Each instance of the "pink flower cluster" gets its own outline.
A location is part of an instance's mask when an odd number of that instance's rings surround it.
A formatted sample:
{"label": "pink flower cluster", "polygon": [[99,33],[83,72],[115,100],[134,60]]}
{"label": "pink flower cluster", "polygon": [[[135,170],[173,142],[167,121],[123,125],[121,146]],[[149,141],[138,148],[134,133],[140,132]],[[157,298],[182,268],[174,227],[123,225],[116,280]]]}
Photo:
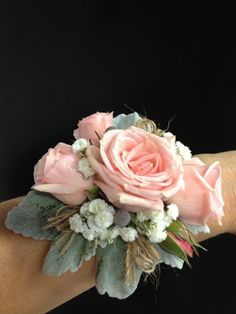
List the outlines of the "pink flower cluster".
{"label": "pink flower cluster", "polygon": [[36,165],[34,173],[35,184],[33,188],[39,191],[50,193],[66,204],[73,205],[83,204],[87,196],[86,191],[95,185],[101,189],[109,201],[119,208],[134,212],[149,210],[164,211],[164,202],[173,202],[179,207],[180,219],[191,224],[201,225],[207,223],[209,218],[215,218],[220,224],[223,213],[223,201],[221,193],[221,169],[218,161],[208,166],[195,157],[185,161],[176,153],[174,137],[162,137],[132,126],[125,130],[109,128],[112,126],[113,113],[97,113],[80,120],[74,134],[76,139],[82,138],[87,139],[89,143],[85,153],[87,159],[95,174],[86,180],[78,170],[78,164],[82,156],[72,151],[72,146],[60,142],[55,148],[49,150]]}

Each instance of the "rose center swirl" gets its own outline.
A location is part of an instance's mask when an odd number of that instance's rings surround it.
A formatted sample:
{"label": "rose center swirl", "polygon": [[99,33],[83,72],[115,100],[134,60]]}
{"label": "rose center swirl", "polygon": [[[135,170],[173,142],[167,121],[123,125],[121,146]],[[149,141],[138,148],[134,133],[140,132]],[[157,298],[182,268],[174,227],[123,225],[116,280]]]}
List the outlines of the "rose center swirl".
{"label": "rose center swirl", "polygon": [[158,152],[151,153],[149,152],[140,152],[138,155],[127,161],[127,165],[131,171],[137,175],[143,176],[148,175],[154,174],[160,171],[161,171],[161,158]]}

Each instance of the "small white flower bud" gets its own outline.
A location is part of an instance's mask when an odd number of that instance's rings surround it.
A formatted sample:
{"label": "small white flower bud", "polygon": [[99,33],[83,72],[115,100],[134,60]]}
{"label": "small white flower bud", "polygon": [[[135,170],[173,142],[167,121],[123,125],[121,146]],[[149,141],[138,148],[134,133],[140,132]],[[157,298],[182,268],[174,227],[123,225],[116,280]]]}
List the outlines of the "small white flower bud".
{"label": "small white flower bud", "polygon": [[165,215],[164,212],[165,211],[159,211],[147,210],[149,211],[139,212],[137,215],[137,220],[142,223],[142,222],[150,220],[154,222],[161,220],[163,220]]}
{"label": "small white flower bud", "polygon": [[176,144],[176,150],[177,154],[181,156],[183,160],[188,160],[192,158],[192,154],[190,149],[182,143],[180,141],[176,141],[175,146]]}
{"label": "small white flower bud", "polygon": [[109,233],[107,229],[100,229],[98,233],[98,235],[101,241],[102,240],[103,241],[108,239],[109,237]]}
{"label": "small white flower bud", "polygon": [[173,133],[169,132],[164,132],[163,135],[165,137],[170,137],[174,136]]}
{"label": "small white flower bud", "polygon": [[161,232],[165,230],[166,228],[166,223],[165,218],[162,220],[160,220],[156,222],[155,223],[156,228],[158,232]]}
{"label": "small white flower bud", "polygon": [[116,226],[108,230],[109,234],[109,238],[111,239],[115,239],[116,238],[120,235],[120,231],[118,226]]}
{"label": "small white flower bud", "polygon": [[89,202],[87,202],[83,204],[80,208],[80,214],[85,217],[87,217],[89,213]]}
{"label": "small white flower bud", "polygon": [[136,230],[137,229],[135,229],[131,227],[122,227],[124,228],[120,228],[120,235],[122,239],[126,242],[132,242],[137,238],[138,234]]}
{"label": "small white flower bud", "polygon": [[87,140],[83,138],[81,138],[77,139],[74,143],[73,142],[72,149],[74,153],[85,152],[86,148],[87,150],[88,144],[89,144]]}
{"label": "small white flower bud", "polygon": [[169,226],[171,225],[169,224],[171,224],[173,220],[172,217],[167,214],[166,214],[163,220],[164,223],[166,228]]}
{"label": "small white flower bud", "polygon": [[113,214],[108,211],[104,210],[103,211],[95,215],[94,218],[95,224],[100,228],[107,228],[112,225],[113,221]]}
{"label": "small white flower bud", "polygon": [[168,205],[167,208],[167,212],[166,212],[168,216],[172,218],[174,220],[176,220],[178,218],[179,214],[179,210],[177,205],[173,203],[172,203]]}
{"label": "small white flower bud", "polygon": [[91,241],[93,241],[96,235],[96,232],[94,230],[87,228],[85,228],[83,232],[83,237],[88,240]]}
{"label": "small white flower bud", "polygon": [[94,215],[89,215],[87,219],[87,224],[89,228],[95,231],[99,232],[99,228],[100,229],[95,222],[95,220]]}
{"label": "small white flower bud", "polygon": [[77,214],[73,215],[73,216],[69,218],[70,229],[75,232],[78,233],[82,233],[84,229],[84,226],[80,215],[78,214]]}
{"label": "small white flower bud", "polygon": [[89,163],[87,158],[83,158],[79,160],[78,167],[78,171],[87,179],[95,174],[94,170],[92,168]]}
{"label": "small white flower bud", "polygon": [[167,236],[167,232],[165,231],[161,231],[160,233],[158,229],[153,229],[149,236],[149,240],[154,243],[159,243],[163,242],[166,238]]}
{"label": "small white flower bud", "polygon": [[115,210],[115,209],[104,201],[103,199],[95,199],[89,203],[89,212],[95,214],[97,214],[101,212],[102,211],[106,210],[108,212],[112,213],[114,216]]}

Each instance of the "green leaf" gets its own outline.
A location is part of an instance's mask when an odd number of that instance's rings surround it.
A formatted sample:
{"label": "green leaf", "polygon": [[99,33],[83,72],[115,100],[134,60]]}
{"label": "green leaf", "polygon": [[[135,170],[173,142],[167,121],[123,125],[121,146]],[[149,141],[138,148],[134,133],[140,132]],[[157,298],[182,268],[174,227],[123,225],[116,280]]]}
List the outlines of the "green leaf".
{"label": "green leaf", "polygon": [[5,223],[6,227],[16,233],[19,233],[27,237],[32,237],[32,238],[41,240],[45,239],[50,240],[54,238],[58,233],[56,229],[52,229],[44,230],[43,227],[47,222],[47,217],[54,215],[59,208],[64,205],[55,198],[49,194],[35,191],[30,191],[17,207],[13,208],[8,214]]}
{"label": "green leaf", "polygon": [[206,251],[207,251],[207,249],[203,247],[203,246],[198,243],[194,236],[190,233],[189,232],[189,236],[192,243],[192,246],[194,246],[202,249]]}
{"label": "green leaf", "polygon": [[185,226],[178,220],[174,221],[173,221],[167,229],[169,231],[174,234],[178,236],[184,236],[185,239],[186,237],[185,230]]}
{"label": "green leaf", "polygon": [[94,186],[87,190],[88,193],[93,194],[98,194],[99,190],[100,189],[96,186]]}
{"label": "green leaf", "polygon": [[191,266],[189,262],[188,258],[184,250],[183,251],[179,245],[168,235],[165,241],[159,243],[160,247],[168,252],[177,256],[183,260],[187,263],[190,268]]}
{"label": "green leaf", "polygon": [[[199,244],[192,233],[192,231],[196,234],[199,232],[208,232],[209,229],[207,225],[199,226],[195,226],[187,224],[185,224],[177,220],[178,221],[173,221],[169,227],[166,229],[169,231],[175,235],[176,235],[182,238],[190,244],[196,255],[199,255],[198,252],[197,248],[200,248],[206,251],[207,251],[204,247]],[[186,230],[187,232],[189,234],[186,234]]]}
{"label": "green leaf", "polygon": [[132,294],[136,289],[142,272],[138,269],[135,270],[136,279],[134,283],[127,285],[125,282],[125,262],[127,247],[127,243],[120,239],[121,238],[116,238],[112,244],[108,245],[103,249],[98,247],[98,266],[96,278],[96,286],[99,293],[103,294],[107,293],[110,297],[114,297],[120,299],[126,298]]}
{"label": "green leaf", "polygon": [[201,248],[202,249],[206,251],[208,250],[205,248],[197,242],[194,235],[197,235],[199,232],[208,233],[210,232],[208,225],[203,225],[199,226],[195,225],[191,225],[186,223],[184,224],[182,223],[188,231],[189,239],[189,241],[188,241],[192,246],[192,247],[197,255],[198,255],[198,251],[197,250],[195,247]]}
{"label": "green leaf", "polygon": [[173,221],[169,227],[166,229],[170,232],[178,237],[180,237],[189,243],[192,247],[195,253],[198,255],[198,253],[195,247],[194,246],[190,236],[190,234],[187,228],[183,223],[178,220],[174,221]]}
{"label": "green leaf", "polygon": [[97,187],[95,186],[86,191],[87,192],[87,196],[89,200],[90,201],[91,201],[98,197],[98,196],[100,189]]}
{"label": "green leaf", "polygon": [[113,126],[114,126],[118,129],[122,129],[124,130],[136,124],[141,118],[138,114],[138,113],[135,112],[127,115],[125,114],[121,114],[113,118],[113,123],[112,121]]}

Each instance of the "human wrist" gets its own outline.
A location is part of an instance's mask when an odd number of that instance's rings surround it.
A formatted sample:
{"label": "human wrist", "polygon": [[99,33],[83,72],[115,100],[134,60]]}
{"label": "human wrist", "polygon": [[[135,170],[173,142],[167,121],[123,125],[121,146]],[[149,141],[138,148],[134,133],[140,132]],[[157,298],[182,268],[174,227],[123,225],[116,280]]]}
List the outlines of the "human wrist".
{"label": "human wrist", "polygon": [[196,156],[204,162],[204,163],[209,164],[215,161],[219,161],[221,165],[222,173],[222,192],[224,203],[225,203],[224,208],[224,215],[222,218],[222,225],[220,226],[214,221],[209,220],[209,224],[211,231],[209,236],[205,235],[205,238],[212,237],[219,234],[226,233],[236,234],[236,151],[225,152],[212,154],[201,154]]}

